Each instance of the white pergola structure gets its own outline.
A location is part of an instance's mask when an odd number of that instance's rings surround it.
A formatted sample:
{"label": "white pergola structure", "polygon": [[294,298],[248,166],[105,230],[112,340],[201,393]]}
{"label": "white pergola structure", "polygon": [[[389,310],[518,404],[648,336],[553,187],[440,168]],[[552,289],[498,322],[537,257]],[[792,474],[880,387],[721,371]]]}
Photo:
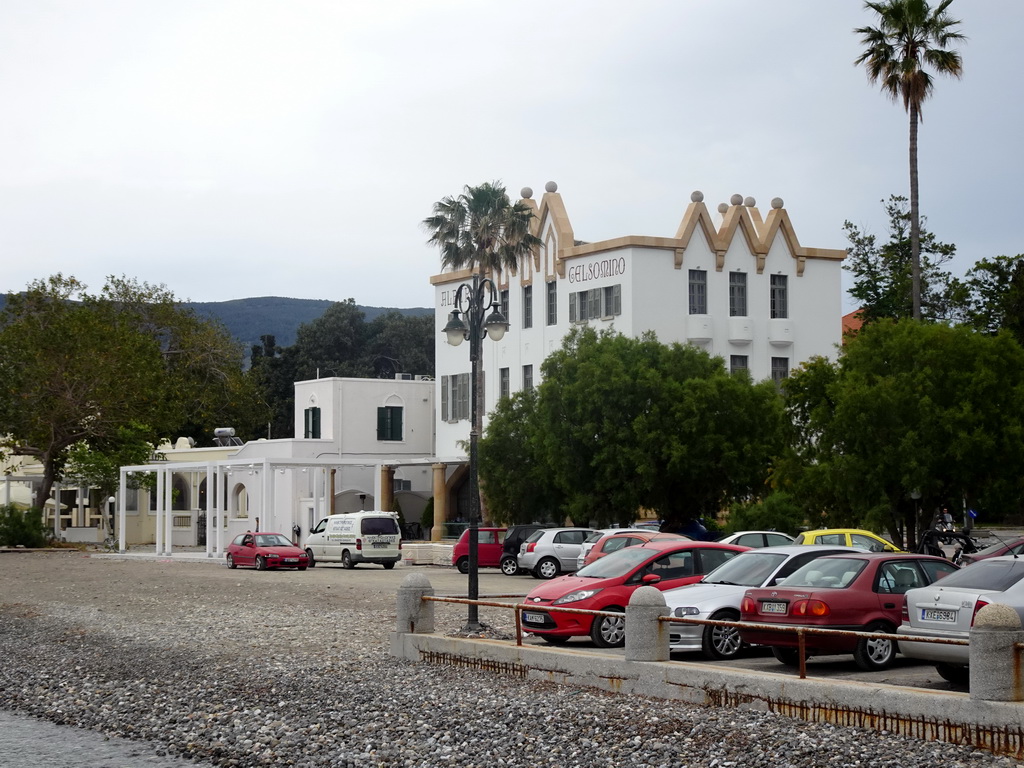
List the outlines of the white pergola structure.
{"label": "white pergola structure", "polygon": [[[206,556],[212,558],[224,555],[227,525],[234,521],[240,527],[254,518],[260,521],[262,529],[287,531],[301,521],[299,505],[302,500],[312,504],[313,518],[318,519],[331,513],[334,494],[334,471],[346,467],[374,468],[374,495],[378,508],[390,508],[393,497],[392,477],[396,466],[437,466],[436,458],[400,456],[367,458],[335,458],[234,458],[202,462],[163,462],[121,467],[116,509],[117,537],[121,553],[126,550],[127,502],[128,475],[135,473],[154,473],[156,477],[155,534],[155,551],[158,556],[171,555],[173,542],[172,475],[190,472],[205,475],[207,489],[205,503],[206,523]],[[255,505],[247,511],[252,517],[236,517],[239,510],[233,507],[237,499],[229,490],[230,475],[237,471],[259,476],[259,481],[245,484],[248,499]],[[298,485],[293,478],[296,472],[313,473],[304,485],[312,492],[301,499],[293,493],[286,507],[277,508],[278,486],[288,473],[287,490],[294,491]]]}

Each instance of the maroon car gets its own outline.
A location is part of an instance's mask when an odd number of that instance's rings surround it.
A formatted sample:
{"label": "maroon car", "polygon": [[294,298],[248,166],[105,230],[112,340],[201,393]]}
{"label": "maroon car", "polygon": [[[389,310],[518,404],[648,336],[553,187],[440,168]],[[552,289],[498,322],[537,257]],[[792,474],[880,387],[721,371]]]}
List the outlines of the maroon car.
{"label": "maroon car", "polygon": [[[815,560],[797,570],[777,586],[747,590],[741,604],[741,621],[792,627],[802,626],[854,631],[894,634],[900,624],[905,592],[910,588],[926,586],[956,570],[957,566],[938,556],[894,553],[864,553],[826,556]],[[858,666],[865,670],[882,670],[890,666],[898,650],[893,640],[815,634],[805,634],[805,648],[808,656],[852,653]],[[792,666],[799,664],[798,635],[794,632],[777,632],[767,629],[741,627],[740,636],[745,643],[770,646],[779,662]]]}
{"label": "maroon car", "polygon": [[1024,537],[1014,537],[1003,541],[999,541],[976,552],[963,554],[961,564],[965,566],[977,561],[994,557],[1010,555],[1020,555],[1024,554]]}
{"label": "maroon car", "polygon": [[279,533],[267,532],[247,532],[237,536],[228,546],[226,554],[226,563],[229,568],[235,568],[239,566],[251,566],[259,570],[274,568],[295,568],[305,571],[309,564],[309,558],[304,550],[296,546],[285,536]]}

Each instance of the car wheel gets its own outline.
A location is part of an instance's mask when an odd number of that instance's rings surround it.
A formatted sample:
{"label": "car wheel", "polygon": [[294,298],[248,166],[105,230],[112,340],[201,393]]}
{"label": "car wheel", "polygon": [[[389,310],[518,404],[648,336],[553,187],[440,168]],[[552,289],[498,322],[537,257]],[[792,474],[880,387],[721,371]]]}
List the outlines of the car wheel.
{"label": "car wheel", "polygon": [[799,649],[795,648],[776,646],[772,646],[771,649],[773,654],[778,661],[784,665],[790,667],[799,667]]}
{"label": "car wheel", "polygon": [[937,673],[945,680],[951,683],[959,685],[969,685],[969,667],[955,664],[941,663],[935,665]]}
{"label": "car wheel", "polygon": [[469,570],[469,561],[468,557],[464,557],[457,560],[456,566],[459,572],[463,574],[468,574]]}
{"label": "car wheel", "polygon": [[346,569],[352,569],[356,566],[348,550],[344,550],[342,554],[342,566]]}
{"label": "car wheel", "polygon": [[619,647],[625,644],[625,617],[620,607],[609,607],[604,609],[622,614],[615,617],[607,617],[601,616],[595,617],[591,625],[590,635],[595,645],[602,648]]}
{"label": "car wheel", "polygon": [[312,568],[316,566],[315,558],[312,550],[307,548],[305,551],[307,555],[308,559],[308,567]]}
{"label": "car wheel", "polygon": [[[738,656],[743,647],[738,628],[712,625],[705,625],[702,635],[702,653],[706,658],[714,660],[731,660]],[[711,616],[712,620],[731,621],[738,621],[740,617],[733,611],[721,611]]]}
{"label": "car wheel", "polygon": [[553,558],[544,558],[539,562],[534,570],[535,575],[539,578],[549,580],[558,576],[560,570],[558,562]]}
{"label": "car wheel", "polygon": [[543,634],[538,634],[537,636],[546,643],[550,645],[559,646],[567,644],[570,638],[567,636],[547,635]]}
{"label": "car wheel", "polygon": [[392,562],[386,562],[382,564],[384,568],[384,569],[389,570],[393,569],[396,563]]}
{"label": "car wheel", "polygon": [[258,555],[255,559],[255,566],[256,570],[261,570],[261,571],[266,569],[266,561],[264,557]]}
{"label": "car wheel", "polygon": [[518,561],[513,557],[509,557],[502,559],[500,566],[502,573],[508,576],[514,576],[518,574],[520,569],[519,568]]}
{"label": "car wheel", "polygon": [[[897,652],[897,647],[895,641],[888,639],[860,638],[854,652],[854,658],[859,668],[866,671],[877,671],[889,668],[892,664]],[[884,622],[879,621],[868,625],[864,631],[879,633],[894,633],[894,628]]]}
{"label": "car wheel", "polygon": [[231,554],[226,555],[226,564],[229,569],[234,569],[238,567],[234,560]]}
{"label": "car wheel", "polygon": [[307,570],[307,566],[299,566],[298,569],[299,571],[303,571]]}

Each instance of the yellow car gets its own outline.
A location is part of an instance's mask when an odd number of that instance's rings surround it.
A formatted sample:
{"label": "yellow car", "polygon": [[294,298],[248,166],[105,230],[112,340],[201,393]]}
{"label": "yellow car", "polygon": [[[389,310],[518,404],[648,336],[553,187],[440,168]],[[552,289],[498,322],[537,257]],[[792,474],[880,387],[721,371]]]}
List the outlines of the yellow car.
{"label": "yellow car", "polygon": [[800,533],[793,544],[800,545],[833,545],[848,546],[871,552],[899,552],[903,551],[892,543],[867,530],[855,529],[819,529]]}

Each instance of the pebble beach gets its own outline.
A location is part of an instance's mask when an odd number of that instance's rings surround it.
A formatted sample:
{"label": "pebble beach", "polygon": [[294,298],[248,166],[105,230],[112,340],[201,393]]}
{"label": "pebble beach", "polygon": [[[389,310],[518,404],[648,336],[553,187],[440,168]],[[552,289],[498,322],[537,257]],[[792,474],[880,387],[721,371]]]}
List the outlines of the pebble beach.
{"label": "pebble beach", "polygon": [[[351,572],[321,567],[302,573],[229,570],[218,563],[161,562],[98,557],[76,552],[0,554],[0,680],[3,709],[136,742],[183,765],[396,768],[527,766],[646,768],[716,768],[890,766],[905,768],[1017,766],[1018,762],[970,748],[855,729],[805,723],[765,712],[710,708],[507,678],[491,673],[411,663],[388,655],[389,637],[395,622],[394,591],[404,574],[370,567]],[[438,632],[458,632],[463,616],[458,612],[438,611]],[[507,613],[480,616],[499,633]]]}

